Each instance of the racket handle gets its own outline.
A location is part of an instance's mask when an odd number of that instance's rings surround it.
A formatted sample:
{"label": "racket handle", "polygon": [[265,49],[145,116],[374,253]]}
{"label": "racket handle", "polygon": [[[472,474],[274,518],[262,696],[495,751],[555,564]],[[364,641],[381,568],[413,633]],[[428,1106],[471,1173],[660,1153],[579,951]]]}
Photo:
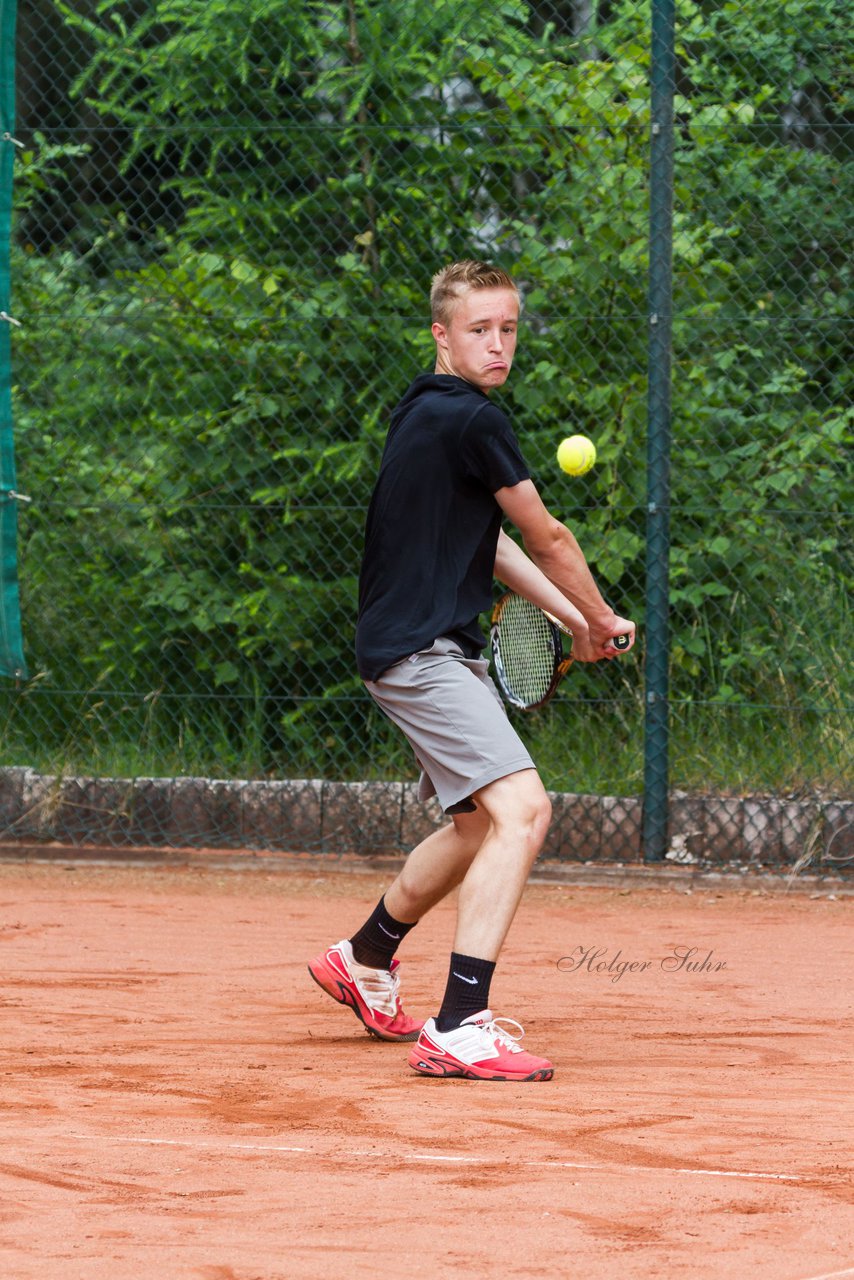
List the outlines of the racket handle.
{"label": "racket handle", "polygon": [[627,649],[630,643],[630,636],[626,634],[612,637],[612,644],[615,649],[619,650],[623,650]]}

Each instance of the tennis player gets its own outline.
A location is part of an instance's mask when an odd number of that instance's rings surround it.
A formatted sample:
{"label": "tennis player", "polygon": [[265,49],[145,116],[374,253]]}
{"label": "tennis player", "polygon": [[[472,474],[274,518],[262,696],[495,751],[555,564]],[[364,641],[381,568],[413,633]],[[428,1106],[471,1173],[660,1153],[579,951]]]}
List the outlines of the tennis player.
{"label": "tennis player", "polygon": [[[508,718],[487,670],[479,615],[491,608],[494,577],[559,618],[572,630],[575,661],[609,660],[618,655],[612,639],[636,630],[604,601],[573,533],[547,511],[529,473],[508,418],[488,397],[509,378],[517,342],[521,297],[510,275],[489,263],[462,260],[440,270],[431,283],[432,332],[436,345],[435,373],[417,376],[394,411],[367,519],[356,641],[357,667],[372,697],[407,737],[422,771],[419,798],[437,797],[450,821],[412,850],[402,870],[361,928],[311,961],[308,972],[329,995],[353,1010],[370,1033],[384,1040],[413,1042],[408,1065],[424,1075],[518,1081],[548,1080],[553,1064],[520,1048],[522,1028],[515,1020],[492,1017],[489,984],[529,873],[547,834],[552,807],[535,765]],[[459,885],[457,923],[445,994],[436,1016],[423,1023],[402,1011],[396,950],[417,921]],[[525,551],[501,529],[505,517],[520,531]]]}

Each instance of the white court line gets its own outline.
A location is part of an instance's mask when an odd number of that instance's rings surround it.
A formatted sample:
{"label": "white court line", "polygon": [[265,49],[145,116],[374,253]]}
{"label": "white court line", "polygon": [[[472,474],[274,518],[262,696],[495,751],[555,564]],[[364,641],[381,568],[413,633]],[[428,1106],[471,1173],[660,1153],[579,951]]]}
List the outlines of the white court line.
{"label": "white court line", "polygon": [[[637,1172],[679,1174],[698,1176],[736,1178],[760,1180],[801,1181],[804,1175],[751,1171],[694,1169],[688,1167],[587,1164],[559,1161],[521,1161],[520,1163],[530,1166],[564,1167],[573,1169],[604,1170]],[[825,1280],[822,1276],[816,1280]]]}
{"label": "white court line", "polygon": [[845,1280],[854,1277],[854,1267],[831,1273],[826,1273],[821,1275],[807,1278],[809,1280]]}
{"label": "white court line", "polygon": [[[700,1169],[684,1167],[622,1165],[554,1160],[524,1160],[515,1162],[516,1166],[544,1168],[562,1168],[583,1171],[642,1174],[659,1174],[740,1179],[749,1180],[799,1182],[805,1175],[772,1172]],[[165,1146],[218,1151],[247,1151],[315,1155],[322,1159],[324,1155],[312,1148],[266,1143],[246,1143],[236,1142],[216,1143],[188,1140],[72,1133],[64,1136],[76,1141],[109,1144]],[[331,1158],[366,1158],[418,1162],[439,1162],[485,1166],[500,1164],[500,1160],[470,1156],[352,1149],[336,1151]],[[838,1273],[839,1277],[854,1277],[854,1270]],[[831,1277],[815,1277],[810,1280],[831,1280]]]}

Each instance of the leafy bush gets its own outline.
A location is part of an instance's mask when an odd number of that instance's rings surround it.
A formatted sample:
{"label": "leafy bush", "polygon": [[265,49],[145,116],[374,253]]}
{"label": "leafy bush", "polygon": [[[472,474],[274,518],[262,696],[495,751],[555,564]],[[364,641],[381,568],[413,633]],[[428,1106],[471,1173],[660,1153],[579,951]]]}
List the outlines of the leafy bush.
{"label": "leafy bush", "polygon": [[[41,691],[77,690],[113,738],[208,741],[211,767],[366,773],[390,747],[360,694],[351,655],[361,527],[391,408],[409,379],[432,361],[424,302],[431,272],[450,256],[491,255],[509,266],[524,288],[527,319],[507,403],[550,507],[574,524],[609,597],[643,623],[648,231],[648,56],[645,8],[620,0],[595,31],[569,38],[547,5],[456,3],[234,3],[162,0],[129,26],[121,0],[106,0],[93,20],[58,2],[67,27],[85,31],[96,50],[76,89],[127,141],[123,164],[173,157],[162,185],[185,211],[179,225],[131,232],[119,209],[103,208],[95,241],[42,256],[19,243],[14,264],[21,308],[41,319],[17,341],[19,465],[39,503],[27,517],[25,552],[26,632]],[[846,580],[843,513],[850,507],[850,355],[841,321],[851,265],[844,255],[842,185],[851,157],[827,141],[842,111],[844,33],[836,14],[810,1],[786,6],[798,38],[769,21],[763,4],[710,6],[681,2],[674,227],[673,690],[676,703],[845,701],[828,672]],[[638,738],[641,710],[635,690],[619,671],[574,676],[577,697],[605,701]],[[558,439],[578,429],[596,439],[600,465],[570,489],[552,461]],[[823,143],[785,126],[794,86],[821,109]],[[43,185],[67,158],[45,149],[23,165],[19,189]],[[58,699],[41,738],[63,745],[69,709]]]}

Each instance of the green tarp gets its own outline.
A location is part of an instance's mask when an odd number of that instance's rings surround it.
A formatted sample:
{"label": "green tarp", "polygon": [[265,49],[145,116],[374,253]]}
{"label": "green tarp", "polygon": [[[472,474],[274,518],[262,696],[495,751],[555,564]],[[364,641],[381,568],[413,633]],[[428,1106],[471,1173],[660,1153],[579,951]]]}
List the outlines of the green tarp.
{"label": "green tarp", "polygon": [[0,0],[0,313],[0,477],[0,676],[21,678],[26,675],[22,643],[17,564],[17,538],[18,498],[16,492],[11,391],[10,296],[10,247],[14,159],[15,55],[16,0]]}

